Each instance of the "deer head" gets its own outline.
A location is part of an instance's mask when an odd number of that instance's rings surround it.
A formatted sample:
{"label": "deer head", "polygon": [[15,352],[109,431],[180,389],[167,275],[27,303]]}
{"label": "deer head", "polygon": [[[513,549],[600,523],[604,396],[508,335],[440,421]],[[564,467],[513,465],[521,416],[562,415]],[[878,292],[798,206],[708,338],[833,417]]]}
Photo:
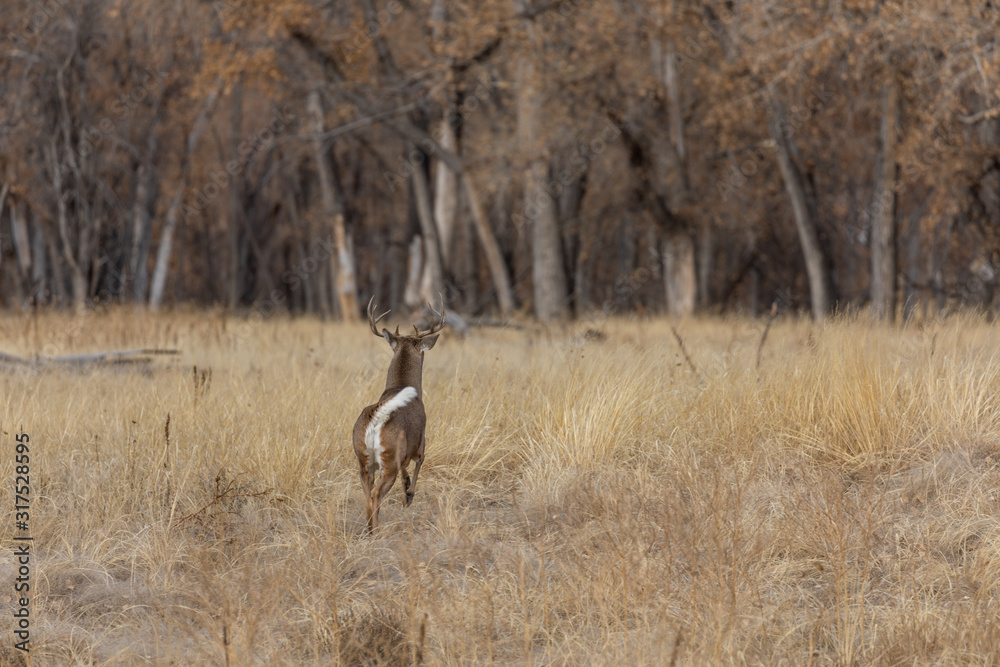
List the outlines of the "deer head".
{"label": "deer head", "polygon": [[374,335],[382,337],[388,342],[394,353],[387,375],[386,389],[399,386],[413,386],[421,396],[421,385],[423,352],[432,349],[438,338],[438,334],[445,326],[444,314],[432,311],[439,319],[436,323],[432,321],[430,329],[422,331],[414,325],[414,335],[404,335],[400,334],[398,325],[393,333],[384,328],[379,332],[376,324],[391,311],[387,311],[375,317],[374,296],[368,304],[367,312],[370,329]]}

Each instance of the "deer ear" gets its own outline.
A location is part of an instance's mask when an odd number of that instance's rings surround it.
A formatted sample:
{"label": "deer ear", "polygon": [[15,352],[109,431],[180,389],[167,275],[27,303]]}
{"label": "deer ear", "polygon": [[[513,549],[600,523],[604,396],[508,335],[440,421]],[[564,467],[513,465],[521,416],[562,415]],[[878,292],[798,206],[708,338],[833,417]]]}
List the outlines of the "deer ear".
{"label": "deer ear", "polygon": [[438,336],[437,334],[432,336],[426,337],[421,339],[421,351],[426,351],[431,349],[435,344]]}
{"label": "deer ear", "polygon": [[397,344],[397,340],[395,336],[386,329],[382,329],[382,334],[393,350],[395,351]]}

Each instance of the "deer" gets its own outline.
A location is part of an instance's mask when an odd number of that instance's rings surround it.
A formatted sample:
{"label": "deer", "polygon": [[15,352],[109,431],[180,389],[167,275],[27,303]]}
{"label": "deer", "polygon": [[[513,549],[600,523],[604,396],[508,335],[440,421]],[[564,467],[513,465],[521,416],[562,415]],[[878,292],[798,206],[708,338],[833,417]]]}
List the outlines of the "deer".
{"label": "deer", "polygon": [[[414,325],[414,335],[401,335],[397,326],[394,334],[383,328],[380,333],[375,325],[391,311],[375,316],[374,296],[367,307],[368,322],[372,333],[385,339],[393,350],[393,356],[388,369],[384,392],[377,402],[364,408],[354,426],[352,437],[354,450],[358,460],[361,480],[366,497],[366,511],[368,532],[373,533],[378,525],[380,504],[393,485],[399,472],[403,480],[406,508],[412,503],[421,466],[424,459],[426,415],[422,397],[422,369],[424,352],[432,349],[445,325],[445,318],[442,312],[438,322],[431,321],[430,329],[422,331]],[[406,470],[411,460],[414,464],[412,481]]]}

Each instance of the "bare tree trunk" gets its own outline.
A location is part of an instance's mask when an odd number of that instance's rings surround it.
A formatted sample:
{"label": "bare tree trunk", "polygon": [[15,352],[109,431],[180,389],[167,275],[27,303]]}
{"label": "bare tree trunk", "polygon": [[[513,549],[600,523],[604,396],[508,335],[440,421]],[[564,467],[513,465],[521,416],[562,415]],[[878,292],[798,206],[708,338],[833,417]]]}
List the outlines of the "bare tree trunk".
{"label": "bare tree trunk", "polygon": [[771,136],[776,143],[779,167],[792,205],[794,218],[806,266],[810,290],[812,313],[815,320],[820,321],[826,317],[830,307],[830,293],[824,258],[819,242],[815,219],[815,205],[809,201],[802,177],[797,166],[792,161],[788,141],[785,135],[786,121],[773,90],[770,91],[771,103],[768,115],[768,123]]}
{"label": "bare tree trunk", "polygon": [[[84,149],[85,139],[82,133],[78,136],[78,144],[74,147],[72,143],[74,120],[70,101],[74,92],[65,90],[66,69],[80,54],[75,52],[71,59],[56,71],[56,80],[62,125],[61,134],[64,151],[61,155],[56,147],[55,137],[51,140],[49,148],[52,180],[57,201],[57,219],[63,257],[69,265],[74,308],[79,314],[86,309],[88,292],[88,276],[91,257],[91,233],[98,237],[100,219],[93,219],[92,212],[93,199],[89,197],[85,187],[84,168],[94,161],[86,158],[91,153]],[[73,219],[76,232],[75,237],[71,239],[69,214],[66,203],[69,191],[74,193],[75,205]],[[63,171],[64,165],[68,169],[75,183],[68,185],[68,192],[62,190],[67,186]]]}
{"label": "bare tree trunk", "polygon": [[[669,224],[662,248],[665,288],[668,312],[671,317],[679,318],[693,314],[700,291],[695,259],[696,246],[689,213],[690,189],[688,184],[684,121],[682,109],[680,76],[677,67],[676,43],[672,36],[664,34],[662,47],[659,37],[654,38],[654,58],[658,57],[662,48],[662,62],[654,62],[654,72],[661,73],[667,107],[669,147],[660,158],[660,163],[668,168],[661,179],[666,186],[666,205],[674,219]],[[671,22],[679,22],[676,0],[669,0],[665,13]],[[702,279],[707,289],[707,274]],[[660,27],[667,26],[666,20]]]}
{"label": "bare tree trunk", "polygon": [[[322,310],[317,307],[316,299],[314,295],[314,281],[308,276],[300,276],[302,292],[301,304],[304,312],[311,314]],[[298,266],[301,267],[307,256],[306,246],[304,241],[297,244],[294,250],[294,254],[298,259]]]}
{"label": "bare tree trunk", "polygon": [[922,260],[920,232],[920,223],[927,204],[929,197],[920,208],[911,215],[905,243],[906,253],[906,267],[905,267],[903,315],[904,322],[910,322],[916,313],[919,304],[922,315],[926,318],[928,297],[927,290],[927,281]]}
{"label": "bare tree trunk", "polygon": [[[334,289],[337,296],[334,305],[334,315],[347,322],[356,322],[360,320],[360,313],[357,298],[356,274],[353,258],[353,241],[350,235],[346,233],[344,218],[342,213],[336,213],[333,219],[334,238],[337,251],[337,258]],[[331,266],[331,271],[335,268]]]}
{"label": "bare tree trunk", "polygon": [[21,311],[23,307],[23,288],[19,277],[17,268],[9,262],[5,262],[2,268],[2,272],[6,283],[4,292],[5,304],[8,308],[12,308]]}
{"label": "bare tree trunk", "polygon": [[132,239],[128,264],[129,277],[132,281],[133,300],[138,306],[145,302],[147,289],[149,285],[149,275],[147,261],[150,250],[152,233],[151,212],[155,195],[154,171],[152,165],[157,144],[155,132],[150,132],[147,142],[146,153],[136,172],[136,189],[133,207],[133,222]]}
{"label": "bare tree trunk", "polygon": [[452,308],[463,312],[470,313],[475,309],[479,299],[479,274],[476,266],[474,233],[469,221],[469,216],[464,200],[459,201],[460,213],[458,213],[450,263],[448,267],[450,277],[457,286],[455,297],[450,304]]}
{"label": "bare tree trunk", "polygon": [[[979,199],[982,203],[988,224],[993,230],[1000,229],[1000,169],[995,164],[985,168],[980,181]],[[990,300],[984,305],[993,322],[1000,313],[1000,302],[996,282],[996,269],[1000,267],[1000,237],[995,232],[990,235],[983,248],[984,258],[991,266],[992,280],[984,280],[984,285],[990,293]],[[1000,119],[995,117],[980,123],[979,139],[983,146],[992,147],[994,154],[1000,146]],[[986,110],[990,108],[991,99],[985,99],[984,104]],[[980,279],[985,279],[981,274]]]}
{"label": "bare tree trunk", "polygon": [[[19,201],[12,204],[10,215],[11,242],[15,253],[16,263],[12,265],[8,264],[4,267],[9,283],[7,297],[8,304],[14,306],[19,312],[23,307],[25,300],[24,280],[32,264],[32,259],[30,249],[28,245],[28,234],[22,210],[24,205]],[[2,206],[0,206],[0,219],[2,219]],[[6,189],[2,195],[6,196]]]}
{"label": "bare tree trunk", "polygon": [[[442,267],[450,267],[452,261],[457,209],[458,205],[458,181],[457,176],[444,162],[439,160],[436,165],[434,200],[434,219],[437,224]],[[449,104],[445,109],[445,116],[440,125],[441,146],[452,152],[456,152],[457,141],[454,129],[449,122],[448,117],[451,108]]]}
{"label": "bare tree trunk", "polygon": [[229,282],[229,293],[228,304],[230,308],[236,308],[240,306],[245,292],[245,281],[248,271],[248,259],[249,255],[245,235],[245,226],[242,219],[242,212],[236,201],[237,197],[233,195],[231,208],[232,218],[229,230],[230,261]]}
{"label": "bare tree trunk", "polygon": [[[443,275],[437,230],[431,206],[430,196],[426,173],[421,164],[414,169],[412,179],[417,215],[420,224],[423,240],[423,269],[419,292],[419,298],[422,303],[428,303],[441,312],[444,307],[443,298]],[[411,150],[416,150],[416,146],[411,146]]]}
{"label": "bare tree trunk", "polygon": [[[437,223],[438,243],[443,278],[445,272],[455,273],[456,237],[456,228],[458,221],[458,174],[442,160],[436,160],[436,166],[434,196],[434,219]],[[451,123],[455,109],[453,86],[447,82],[441,92],[442,114],[438,134],[440,145],[446,150],[458,155],[458,138],[455,126]],[[433,0],[431,10],[432,36],[435,44],[444,48],[447,13],[444,0]],[[463,275],[463,280],[458,281],[468,290],[472,288],[467,275]],[[460,262],[462,270],[469,268],[468,256],[463,255]],[[470,250],[471,246],[465,244],[461,249]]]}
{"label": "bare tree trunk", "polygon": [[759,298],[760,272],[754,265],[749,271],[749,308],[750,316],[756,318],[759,313]]}
{"label": "bare tree trunk", "polygon": [[316,313],[313,295],[313,283],[310,277],[306,272],[304,262],[308,254],[307,250],[308,230],[299,213],[297,196],[298,192],[298,179],[286,174],[286,184],[284,188],[283,198],[288,211],[294,233],[290,243],[291,247],[290,255],[293,266],[283,277],[292,293],[290,300],[292,304],[291,308],[298,308],[307,313]]}
{"label": "bare tree trunk", "polygon": [[[541,45],[528,46],[529,52],[522,57],[518,67],[518,126],[521,151],[525,164],[524,189],[524,218],[531,221],[532,235],[532,282],[536,317],[544,323],[566,315],[566,282],[562,259],[561,238],[554,202],[546,187],[549,175],[548,160],[544,152],[540,126],[541,120],[543,88],[540,81],[542,75],[536,62],[539,58]],[[528,33],[533,42],[534,27],[529,21]]]}
{"label": "bare tree trunk", "polygon": [[80,313],[86,309],[87,285],[86,277],[80,264],[73,253],[73,245],[69,236],[69,227],[68,214],[63,186],[63,175],[59,155],[54,142],[50,142],[48,153],[50,165],[52,184],[57,204],[57,222],[62,249],[62,255],[70,271],[70,277],[72,292],[72,302],[75,310]]}
{"label": "bare tree trunk", "polygon": [[[566,297],[567,291],[559,226],[554,203],[540,207],[532,222],[532,275],[536,317],[543,322],[562,318],[566,315],[567,301]],[[548,173],[547,165],[540,161],[531,166],[527,180],[527,192],[533,193],[536,202],[543,196],[547,196],[544,188]]]}
{"label": "bare tree trunk", "polygon": [[336,288],[341,316],[345,321],[354,322],[359,320],[360,314],[357,302],[357,291],[354,265],[350,240],[345,228],[343,211],[338,195],[335,191],[333,179],[327,160],[326,151],[322,137],[325,130],[324,116],[318,91],[314,89],[308,95],[307,104],[313,119],[313,144],[319,177],[324,216],[332,220],[332,229],[337,252],[337,265]]}
{"label": "bare tree trunk", "polygon": [[389,285],[389,309],[397,310],[402,300],[406,284],[406,269],[408,257],[406,241],[410,225],[398,222],[393,224],[390,232],[389,249],[387,255],[388,259]]}
{"label": "bare tree trunk", "polygon": [[422,239],[419,235],[415,235],[412,240],[409,246],[407,268],[407,279],[403,299],[404,303],[412,306],[419,303],[420,297],[420,279],[423,273],[423,262]]}
{"label": "bare tree trunk", "polygon": [[502,314],[508,315],[514,308],[514,300],[507,269],[494,234],[483,212],[478,192],[468,172],[457,155],[444,149],[428,135],[408,122],[398,121],[389,124],[402,135],[413,141],[422,143],[427,142],[435,148],[435,154],[451,168],[459,176],[468,201],[476,234],[483,248],[490,274]]}
{"label": "bare tree trunk", "polygon": [[34,225],[32,237],[33,258],[32,269],[32,298],[35,305],[39,305],[47,301],[48,286],[47,281],[47,259],[45,233],[40,225]]}
{"label": "bare tree trunk", "polygon": [[17,261],[17,266],[22,277],[26,277],[31,269],[32,265],[32,255],[29,243],[29,235],[23,213],[23,206],[21,202],[17,202],[11,208],[11,238]]}
{"label": "bare tree trunk", "polygon": [[897,82],[892,81],[884,86],[883,94],[884,98],[880,132],[882,153],[878,170],[871,219],[871,276],[870,295],[872,316],[891,323],[895,320],[896,300],[896,269],[895,198],[897,125],[899,121],[899,95]]}
{"label": "bare tree trunk", "polygon": [[588,174],[590,165],[588,160],[586,167],[581,171],[573,174],[573,178],[567,183],[563,183],[563,189],[559,196],[558,203],[559,218],[561,228],[569,233],[568,240],[563,244],[564,265],[572,280],[569,292],[573,303],[574,315],[582,316],[589,306],[587,298],[583,293],[584,274],[577,262],[581,256],[580,247],[584,241],[582,232],[580,211],[583,198],[586,192]]}
{"label": "bare tree trunk", "polygon": [[6,202],[7,197],[10,190],[10,184],[5,183],[1,189],[0,187],[0,222],[3,218],[3,213]]}
{"label": "bare tree trunk", "polygon": [[58,305],[65,303],[66,299],[66,290],[65,292],[66,280],[62,268],[62,262],[59,261],[60,253],[56,242],[51,235],[45,234],[45,240],[51,260],[52,270],[52,302]]}
{"label": "bare tree trunk", "polygon": [[[664,65],[664,84],[667,96],[669,115],[669,122],[670,140],[679,158],[682,168],[686,159],[686,151],[684,139],[684,130],[682,109],[680,97],[680,80],[677,68],[676,46],[673,37],[668,37],[666,41],[666,55]],[[668,10],[672,21],[679,22],[676,0],[670,0]]]}
{"label": "bare tree trunk", "polygon": [[594,272],[592,266],[597,242],[596,225],[593,221],[586,221],[580,220],[580,234],[575,261],[574,289],[575,299],[575,311],[578,317],[584,315],[591,307],[591,283]]}
{"label": "bare tree trunk", "polygon": [[514,310],[514,301],[510,280],[496,239],[483,213],[477,192],[468,173],[463,171],[462,178],[463,187],[466,193],[477,235],[485,253],[493,284],[496,291],[501,314],[507,315]]}
{"label": "bare tree trunk", "polygon": [[155,312],[161,307],[172,250],[174,234],[180,217],[184,194],[186,190],[190,171],[190,160],[201,136],[207,126],[207,119],[217,100],[219,90],[218,86],[213,88],[203,102],[190,131],[185,146],[185,153],[182,159],[181,173],[177,191],[169,205],[157,253],[149,296],[149,308]]}
{"label": "bare tree trunk", "polygon": [[331,268],[330,264],[335,261],[335,258],[331,257],[324,261],[320,259],[316,270],[310,273],[308,280],[314,281],[316,297],[319,304],[319,311],[321,318],[325,319],[333,314],[333,301],[336,301],[331,294],[332,287],[330,276]]}
{"label": "bare tree trunk", "polygon": [[[162,304],[164,290],[169,262],[172,252],[173,238],[178,222],[185,188],[181,187],[173,197],[169,205],[164,224],[164,228],[160,239],[149,296],[149,309],[155,312],[159,310]],[[187,179],[182,177],[182,181]]]}
{"label": "bare tree trunk", "polygon": [[697,282],[698,306],[703,309],[710,305],[710,278],[713,269],[714,247],[712,230],[707,225],[702,227],[698,245]]}
{"label": "bare tree trunk", "polygon": [[[229,289],[228,306],[234,309],[241,305],[244,292],[248,266],[247,261],[249,255],[246,238],[247,230],[242,201],[242,185],[234,178],[228,182],[230,219],[229,224],[230,265],[229,274]],[[232,134],[231,156],[237,156],[242,123],[243,99],[243,83],[240,77],[233,86],[231,94],[232,112],[230,123]],[[220,146],[220,159],[225,160],[226,156]]]}
{"label": "bare tree trunk", "polygon": [[944,275],[943,268],[938,267],[933,273],[933,289],[935,308],[935,313],[940,316],[944,315],[948,306],[948,299],[944,281]]}
{"label": "bare tree trunk", "polygon": [[680,318],[691,315],[694,311],[696,294],[695,253],[695,245],[689,234],[682,231],[664,238],[662,245],[662,255],[668,312],[671,318]]}

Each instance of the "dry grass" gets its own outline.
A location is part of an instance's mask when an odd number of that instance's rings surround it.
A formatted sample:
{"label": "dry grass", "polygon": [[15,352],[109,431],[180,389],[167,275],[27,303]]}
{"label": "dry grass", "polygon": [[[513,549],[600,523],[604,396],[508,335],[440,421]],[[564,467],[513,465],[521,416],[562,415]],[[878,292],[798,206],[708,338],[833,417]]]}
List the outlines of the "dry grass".
{"label": "dry grass", "polygon": [[[159,317],[117,312],[82,319],[56,314],[0,318],[0,350],[26,355],[151,346],[179,346],[185,353],[148,371],[125,367],[88,371],[2,372],[0,503],[12,507],[13,435],[22,425],[32,438],[32,533],[35,539],[32,664],[507,664],[602,665],[635,664],[992,664],[1000,660],[1000,466],[1000,339],[994,327],[970,317],[896,331],[848,320],[824,325],[777,320],[756,369],[762,324],[739,320],[691,321],[677,326],[694,368],[686,362],[667,322],[606,322],[606,341],[574,330],[539,336],[485,330],[466,342],[447,336],[427,355],[424,382],[429,419],[427,459],[412,508],[403,509],[400,483],[390,493],[377,535],[368,537],[349,431],[361,408],[380,394],[390,351],[364,328],[279,319],[254,324],[209,313]],[[0,525],[0,583],[13,581],[11,518]],[[0,587],[0,613],[9,618],[13,585]],[[5,634],[0,662],[16,658]]]}

